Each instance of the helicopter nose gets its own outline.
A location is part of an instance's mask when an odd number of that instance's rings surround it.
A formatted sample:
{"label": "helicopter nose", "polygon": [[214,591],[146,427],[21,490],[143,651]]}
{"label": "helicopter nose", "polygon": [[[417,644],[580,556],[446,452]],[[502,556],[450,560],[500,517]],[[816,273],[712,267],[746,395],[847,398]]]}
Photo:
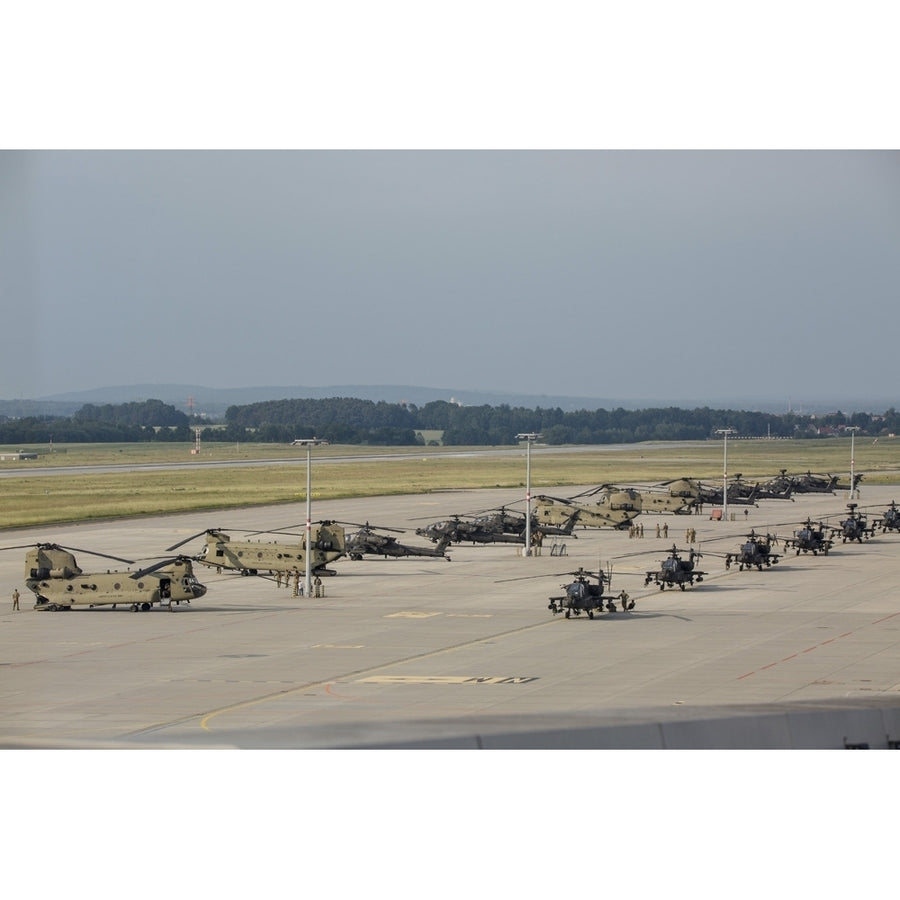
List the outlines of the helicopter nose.
{"label": "helicopter nose", "polygon": [[192,592],[195,598],[199,598],[204,596],[206,594],[207,590],[206,586],[199,584],[195,584],[197,585],[192,586]]}

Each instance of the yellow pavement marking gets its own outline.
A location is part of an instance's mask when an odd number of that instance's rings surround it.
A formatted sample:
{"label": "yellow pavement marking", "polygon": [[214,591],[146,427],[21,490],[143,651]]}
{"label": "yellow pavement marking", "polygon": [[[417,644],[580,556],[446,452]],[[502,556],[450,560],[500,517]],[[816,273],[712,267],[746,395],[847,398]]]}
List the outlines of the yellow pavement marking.
{"label": "yellow pavement marking", "polygon": [[359,680],[355,683],[386,684],[520,684],[537,680],[537,677],[523,676],[414,676],[372,676]]}

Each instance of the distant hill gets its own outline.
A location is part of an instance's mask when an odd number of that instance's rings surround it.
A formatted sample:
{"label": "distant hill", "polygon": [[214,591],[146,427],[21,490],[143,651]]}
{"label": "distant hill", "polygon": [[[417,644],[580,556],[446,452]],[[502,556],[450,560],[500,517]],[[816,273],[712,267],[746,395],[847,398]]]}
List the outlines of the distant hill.
{"label": "distant hill", "polygon": [[[173,384],[141,384],[124,386],[113,386],[63,393],[30,400],[0,400],[0,415],[15,417],[49,415],[70,416],[85,404],[114,404],[157,399],[183,410],[219,420],[229,406],[284,399],[322,399],[334,397],[346,397],[391,403],[408,402],[420,407],[432,401],[453,401],[466,406],[488,405],[493,407],[504,405],[529,409],[558,407],[564,411],[622,408],[628,410],[674,407],[689,409],[706,407],[780,413],[788,411],[786,401],[749,397],[725,399],[705,398],[620,398],[497,392],[403,385],[336,385],[320,387],[300,386],[265,386],[238,388],[213,388],[197,385]],[[889,399],[854,399],[845,397],[827,401],[804,402],[802,406],[795,404],[794,411],[805,414],[833,412],[839,409],[845,413],[860,411],[879,413],[891,408],[897,401]]]}

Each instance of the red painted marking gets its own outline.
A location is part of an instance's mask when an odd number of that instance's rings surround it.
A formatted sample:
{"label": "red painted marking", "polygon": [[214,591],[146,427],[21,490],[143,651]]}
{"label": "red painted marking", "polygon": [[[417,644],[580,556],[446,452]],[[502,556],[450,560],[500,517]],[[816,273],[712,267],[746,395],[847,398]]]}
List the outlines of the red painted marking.
{"label": "red painted marking", "polygon": [[[808,653],[834,642],[853,635],[855,631],[850,631],[824,641],[819,644],[800,651],[802,654]],[[780,664],[776,662],[765,665],[756,670],[741,675],[735,680],[742,680],[760,672]],[[894,613],[876,620],[870,623],[869,627],[882,623],[899,615],[900,613]],[[785,662],[798,656],[800,654],[796,653],[782,659],[781,662]]]}

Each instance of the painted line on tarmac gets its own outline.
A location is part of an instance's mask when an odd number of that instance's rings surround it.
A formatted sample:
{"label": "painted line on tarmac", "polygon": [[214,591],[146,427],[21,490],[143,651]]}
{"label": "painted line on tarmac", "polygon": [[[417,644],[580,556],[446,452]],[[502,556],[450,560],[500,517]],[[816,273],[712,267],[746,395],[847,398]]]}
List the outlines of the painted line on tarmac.
{"label": "painted line on tarmac", "polygon": [[[778,661],[767,664],[743,675],[739,676],[736,680],[742,680],[796,658],[800,655],[810,653],[850,636],[857,632],[849,631],[840,635],[828,639],[818,644],[807,648],[785,657]],[[894,613],[876,620],[861,628],[872,627],[882,623],[900,615],[900,613]]]}
{"label": "painted line on tarmac", "polygon": [[[383,664],[332,678],[297,686],[293,689],[279,691],[242,702],[226,706],[208,713],[200,719],[200,728],[211,733],[210,722],[218,716],[283,698],[291,694],[308,693],[311,689],[324,688],[327,692],[331,684],[338,680],[360,679],[360,677],[399,665],[431,658],[464,648],[492,642],[500,638],[554,625],[556,619],[525,626],[497,634],[490,635],[474,640],[401,659],[390,661]],[[155,726],[135,733],[140,734],[158,731],[168,727],[197,719],[197,716],[192,716],[180,721]]]}

